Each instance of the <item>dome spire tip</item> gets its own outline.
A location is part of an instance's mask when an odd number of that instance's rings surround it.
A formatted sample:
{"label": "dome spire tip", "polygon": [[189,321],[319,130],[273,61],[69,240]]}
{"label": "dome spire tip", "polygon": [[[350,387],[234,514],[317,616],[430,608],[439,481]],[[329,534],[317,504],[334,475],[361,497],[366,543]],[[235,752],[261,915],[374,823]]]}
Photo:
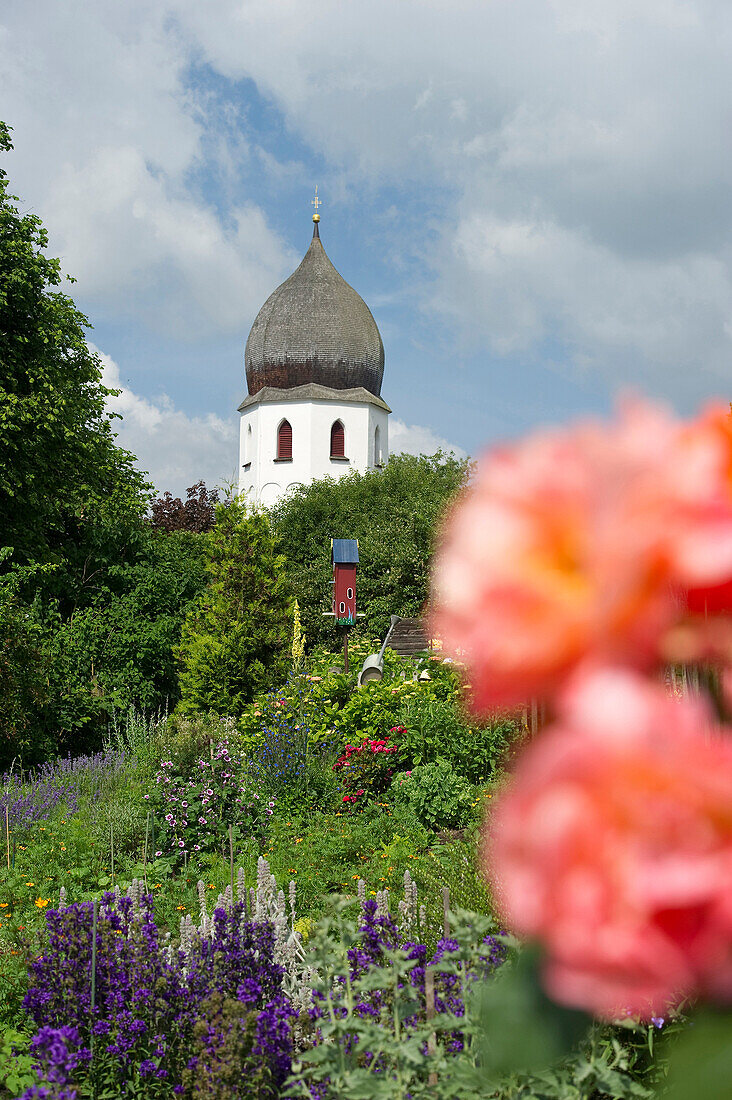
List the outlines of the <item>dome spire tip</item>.
{"label": "dome spire tip", "polygon": [[315,196],[311,203],[315,208],[315,212],[312,217],[314,225],[313,236],[318,238],[319,236],[318,224],[320,220],[320,216],[318,212],[318,208],[322,203],[318,196],[318,184],[315,187]]}

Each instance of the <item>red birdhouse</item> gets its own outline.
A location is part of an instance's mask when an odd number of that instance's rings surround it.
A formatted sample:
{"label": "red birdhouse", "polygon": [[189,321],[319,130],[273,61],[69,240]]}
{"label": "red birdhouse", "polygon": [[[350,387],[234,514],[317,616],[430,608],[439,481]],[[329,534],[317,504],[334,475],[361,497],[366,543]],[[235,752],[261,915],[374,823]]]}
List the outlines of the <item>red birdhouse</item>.
{"label": "red birdhouse", "polygon": [[356,577],[359,559],[357,540],[341,539],[331,539],[333,571],[333,598],[332,611],[337,624],[341,626],[354,625],[356,617]]}

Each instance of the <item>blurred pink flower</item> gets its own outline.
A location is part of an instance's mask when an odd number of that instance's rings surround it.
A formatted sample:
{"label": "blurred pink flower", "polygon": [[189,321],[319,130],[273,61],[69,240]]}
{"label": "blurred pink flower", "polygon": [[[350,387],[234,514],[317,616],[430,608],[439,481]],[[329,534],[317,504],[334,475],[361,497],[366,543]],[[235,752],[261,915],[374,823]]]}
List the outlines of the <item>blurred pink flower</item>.
{"label": "blurred pink flower", "polygon": [[[672,475],[683,513],[689,517],[685,530],[696,533],[690,546],[682,533],[676,543],[677,561],[676,568],[687,589],[687,603],[691,611],[708,615],[732,611],[732,537],[729,526],[729,514],[732,507],[732,416],[729,409],[717,404],[707,409],[684,431],[678,461]],[[704,485],[704,492],[700,492],[699,485]],[[700,543],[702,532],[706,539]]]}
{"label": "blurred pink flower", "polygon": [[723,492],[725,454],[723,437],[711,412],[687,426],[660,409],[638,402],[627,402],[614,423],[584,422],[569,430],[537,433],[514,445],[493,452],[484,459],[473,484],[448,516],[434,574],[432,631],[442,637],[444,649],[458,655],[466,665],[476,710],[521,704],[533,696],[551,697],[568,674],[587,659],[647,668],[667,657],[666,637],[682,613],[686,590],[692,585],[725,583],[732,575],[732,491]]}
{"label": "blurred pink flower", "polygon": [[519,934],[540,939],[547,952],[545,979],[549,993],[556,999],[609,1018],[628,1011],[649,1020],[685,994],[701,992],[732,1001],[732,744],[716,731],[704,703],[688,697],[679,701],[633,673],[605,668],[579,675],[560,702],[560,718],[524,752],[486,831],[483,856],[505,921]]}

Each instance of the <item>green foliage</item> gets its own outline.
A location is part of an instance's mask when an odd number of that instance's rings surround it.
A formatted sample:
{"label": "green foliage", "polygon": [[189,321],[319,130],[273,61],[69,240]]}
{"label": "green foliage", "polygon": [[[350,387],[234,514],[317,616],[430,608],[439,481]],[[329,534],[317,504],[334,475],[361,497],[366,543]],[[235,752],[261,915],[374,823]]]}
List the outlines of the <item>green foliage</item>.
{"label": "green foliage", "polygon": [[[46,256],[47,235],[36,215],[21,215],[9,190],[7,173],[0,169],[0,328],[3,346],[0,391],[0,526],[5,544],[13,548],[13,562],[54,561],[65,553],[65,540],[77,538],[91,508],[112,494],[121,492],[140,498],[144,488],[143,478],[132,467],[132,456],[115,446],[105,402],[110,391],[101,384],[101,362],[86,343],[87,320],[75,307],[72,299],[58,289],[62,281],[59,262]],[[12,149],[9,127],[0,122],[0,151]]]}
{"label": "green foliage", "polygon": [[256,694],[284,679],[290,631],[290,595],[285,575],[284,560],[276,554],[268,519],[262,512],[248,512],[243,502],[237,500],[217,506],[215,527],[209,535],[207,570],[209,583],[185,623],[178,655],[182,667],[180,675],[181,709],[185,714],[200,711],[239,716]]}
{"label": "green foliage", "polygon": [[7,1028],[0,1037],[0,1091],[4,1088],[9,1096],[15,1096],[34,1085],[37,1081],[37,1075],[34,1069],[35,1059],[29,1052],[29,1040],[27,1036],[13,1028]]}
{"label": "green foliage", "polygon": [[56,617],[47,644],[50,673],[49,724],[63,735],[66,742],[76,747],[99,736],[115,712],[133,707],[152,713],[176,704],[178,697],[177,667],[174,653],[187,612],[205,584],[206,536],[181,531],[168,535],[157,534],[141,524],[123,560],[100,570],[94,590],[69,618]]}
{"label": "green foliage", "polygon": [[[117,447],[106,402],[112,392],[102,385],[102,363],[86,342],[87,321],[63,291],[59,262],[46,256],[47,235],[37,216],[20,214],[4,171],[0,171],[0,325],[3,347],[0,381],[0,529],[6,550],[0,559],[0,572],[20,582],[0,593],[0,681],[3,687],[0,745],[9,739],[28,763],[51,751],[97,747],[113,709],[133,705],[155,709],[177,700],[177,677],[172,651],[190,603],[203,585],[200,539],[184,533],[168,540],[156,538],[145,519],[150,490],[129,453]],[[0,150],[11,148],[8,128],[0,122]],[[0,746],[0,767],[9,754]]]}
{"label": "green foliage", "polygon": [[449,892],[451,908],[460,908],[487,915],[492,912],[492,905],[483,873],[477,865],[475,837],[469,839],[447,838],[441,843],[435,843],[410,865],[410,871],[427,906],[428,918],[435,924],[441,924],[443,903],[442,892],[445,887]]}
{"label": "green foliage", "polygon": [[[491,976],[472,982],[461,976],[481,971],[482,937],[495,929],[492,920],[460,909],[450,914],[450,933],[459,946],[451,959],[435,965],[436,975],[460,975],[464,1013],[454,1017],[446,1011],[427,1021],[422,997],[409,980],[415,961],[405,951],[382,949],[382,960],[361,977],[349,974],[348,951],[358,943],[358,932],[343,902],[335,902],[308,944],[318,967],[318,988],[330,1011],[320,1023],[319,1044],[305,1050],[295,1066],[287,1095],[304,1098],[312,1095],[307,1090],[317,1083],[325,1100],[346,1096],[366,1100],[404,1100],[408,1097],[428,1097],[432,1100],[550,1100],[650,1100],[652,1093],[647,1084],[655,1075],[644,1028],[630,1022],[626,1028],[595,1025],[583,1014],[555,1006],[542,992],[534,953],[525,950]],[[362,1010],[378,990],[382,1007],[376,1016]],[[462,1047],[449,1054],[449,1043],[456,1031],[462,1035]],[[727,1096],[726,1083],[720,1076],[718,1093],[696,1093],[704,1097]]]}
{"label": "green foliage", "polygon": [[272,1082],[270,1068],[257,1054],[257,1012],[252,1012],[240,1001],[217,992],[212,994],[201,1004],[201,1016],[194,1028],[194,1039],[189,1066],[182,1073],[182,1084],[191,1100],[230,1100],[235,1097],[239,1100],[276,1100],[278,1089]]}
{"label": "green foliage", "polygon": [[148,805],[153,813],[154,842],[151,836],[151,849],[159,849],[162,859],[177,865],[194,853],[202,853],[227,850],[229,837],[238,844],[251,837],[256,839],[258,849],[262,849],[272,807],[247,773],[245,762],[235,753],[231,752],[226,738],[210,746],[210,752],[194,761],[190,769],[180,773],[171,760],[162,761]]}
{"label": "green foliage", "polygon": [[359,743],[346,745],[344,751],[332,767],[338,774],[346,792],[342,800],[344,804],[353,806],[361,804],[382,794],[386,791],[394,771],[396,746],[387,734],[383,738],[376,740],[365,739]]}
{"label": "green foliage", "polygon": [[[36,572],[33,567],[16,568],[4,577],[0,577],[0,683],[2,687],[2,706],[0,710],[0,770],[7,766],[17,757],[31,758],[42,753],[45,746],[37,742],[34,718],[47,700],[47,682],[48,664],[42,648],[43,636],[35,608],[24,602],[20,594],[22,583],[27,576]],[[0,564],[9,551],[0,548]]]}
{"label": "green foliage", "polygon": [[300,488],[287,495],[272,511],[273,525],[302,614],[303,627],[311,644],[328,640],[334,645],[337,634],[332,621],[321,614],[331,609],[331,588],[330,537],[346,537],[359,539],[358,610],[365,613],[364,626],[369,634],[384,636],[391,614],[419,615],[428,595],[430,566],[440,519],[447,505],[464,482],[468,464],[439,453],[432,457],[401,455],[392,457],[383,471],[353,472],[340,480],[324,479]]}
{"label": "green foliage", "polygon": [[670,1100],[730,1100],[732,1093],[732,1017],[728,1011],[714,1012],[708,1009],[698,1013],[692,1022],[693,1026],[678,1037],[675,1045],[669,1049],[668,1091],[663,1093]]}
{"label": "green foliage", "polygon": [[441,699],[425,686],[420,691],[405,697],[399,711],[399,723],[406,728],[399,734],[400,760],[404,766],[416,766],[441,760],[448,762],[456,773],[473,783],[480,783],[496,774],[511,745],[515,743],[518,735],[517,725],[511,718],[503,717],[480,724],[472,723],[463,711],[459,695]]}
{"label": "green foliage", "polygon": [[406,802],[422,824],[431,829],[456,828],[463,826],[469,821],[472,809],[471,789],[467,781],[455,773],[447,761],[440,760],[416,767],[409,773],[399,773],[391,784],[391,795],[398,802]]}

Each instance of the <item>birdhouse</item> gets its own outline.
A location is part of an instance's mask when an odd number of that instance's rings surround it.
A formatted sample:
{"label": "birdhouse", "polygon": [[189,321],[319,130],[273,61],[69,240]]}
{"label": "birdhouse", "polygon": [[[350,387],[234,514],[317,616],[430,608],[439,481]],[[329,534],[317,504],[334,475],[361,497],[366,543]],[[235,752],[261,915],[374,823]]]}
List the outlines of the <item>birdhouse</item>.
{"label": "birdhouse", "polygon": [[341,626],[349,626],[355,624],[356,614],[356,577],[359,559],[358,550],[358,541],[349,539],[331,539],[331,552],[333,568],[333,597],[332,610],[336,623]]}

